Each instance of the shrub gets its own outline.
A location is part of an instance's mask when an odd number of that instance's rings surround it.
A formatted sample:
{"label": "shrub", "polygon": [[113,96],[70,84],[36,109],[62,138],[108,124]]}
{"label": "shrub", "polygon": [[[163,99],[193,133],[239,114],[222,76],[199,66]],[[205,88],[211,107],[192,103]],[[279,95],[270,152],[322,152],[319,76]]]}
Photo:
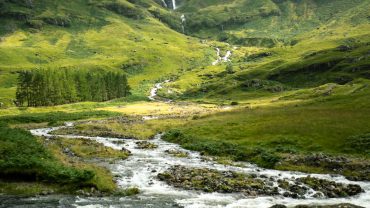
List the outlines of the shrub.
{"label": "shrub", "polygon": [[63,14],[58,14],[56,15],[55,13],[48,10],[44,12],[39,16],[37,18],[41,19],[44,22],[48,24],[53,25],[65,27],[67,27],[71,26],[71,17],[70,19],[69,15]]}
{"label": "shrub", "polygon": [[370,133],[365,133],[367,134],[364,134],[352,136],[346,139],[345,145],[344,148],[349,152],[362,152],[368,154],[370,153]]}
{"label": "shrub", "polygon": [[288,88],[281,84],[282,83],[267,80],[255,79],[250,79],[243,81],[240,86],[244,90],[264,90],[272,92],[281,92],[286,90]]}
{"label": "shrub", "polygon": [[0,124],[0,178],[15,180],[41,181],[66,184],[82,184],[86,183],[94,177],[94,173],[90,171],[77,169],[70,167],[66,167],[54,158],[37,140],[30,132],[20,129],[15,129],[7,127],[5,124]]}
{"label": "shrub", "polygon": [[226,69],[225,69],[228,74],[232,74],[235,73],[233,67],[233,65],[232,64],[228,64],[226,67]]}
{"label": "shrub", "polygon": [[197,120],[201,118],[199,115],[194,115],[193,117],[192,115],[192,120]]}
{"label": "shrub", "polygon": [[274,168],[275,164],[280,161],[280,157],[275,154],[271,152],[263,152],[260,156],[261,160],[258,164],[263,167],[266,168]]}
{"label": "shrub", "polygon": [[27,20],[27,25],[35,29],[41,29],[43,27],[44,23],[42,20],[29,20],[28,22]]}
{"label": "shrub", "polygon": [[129,188],[121,190],[120,190],[114,193],[115,196],[131,196],[139,194],[140,192],[139,188],[135,187],[131,187],[133,188]]}
{"label": "shrub", "polygon": [[151,7],[151,3],[150,5],[147,1],[143,0],[129,0],[127,1],[133,4],[138,5],[139,5],[146,8],[150,8]]}

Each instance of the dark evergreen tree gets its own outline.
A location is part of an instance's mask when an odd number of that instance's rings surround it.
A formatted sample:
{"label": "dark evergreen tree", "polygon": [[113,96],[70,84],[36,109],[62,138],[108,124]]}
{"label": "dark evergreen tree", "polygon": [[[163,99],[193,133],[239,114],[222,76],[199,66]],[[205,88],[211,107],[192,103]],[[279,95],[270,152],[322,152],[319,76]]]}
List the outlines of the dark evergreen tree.
{"label": "dark evergreen tree", "polygon": [[97,70],[93,71],[85,70],[55,69],[35,69],[37,70],[19,72],[17,92],[16,93],[16,104],[19,106],[27,105],[28,106],[49,106],[76,102],[81,101],[105,101],[121,97],[127,96],[130,89],[128,85],[126,75],[121,72],[107,72],[103,70]]}

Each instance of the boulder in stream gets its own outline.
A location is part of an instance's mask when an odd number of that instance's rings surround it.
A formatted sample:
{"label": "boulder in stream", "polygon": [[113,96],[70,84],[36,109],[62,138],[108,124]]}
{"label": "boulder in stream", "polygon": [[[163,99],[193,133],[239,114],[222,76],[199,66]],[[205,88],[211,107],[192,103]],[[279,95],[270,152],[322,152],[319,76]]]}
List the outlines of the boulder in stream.
{"label": "boulder in stream", "polygon": [[163,181],[167,182],[167,183],[176,187],[185,189],[190,190],[199,190],[207,192],[211,192],[230,193],[239,192],[243,193],[247,196],[266,195],[278,195],[278,189],[272,187],[266,186],[263,180],[253,177],[249,175],[235,172],[231,171],[220,171],[211,169],[203,168],[189,168],[181,166],[173,166],[165,172],[158,174],[158,178]]}
{"label": "boulder in stream", "polygon": [[151,143],[147,141],[139,141],[137,142],[136,143],[136,148],[139,149],[154,149],[158,147],[158,145]]}
{"label": "boulder in stream", "polygon": [[358,185],[354,184],[348,184],[336,183],[336,182],[323,179],[316,178],[308,176],[309,177],[305,177],[297,179],[296,181],[305,184],[309,187],[318,192],[320,192],[326,197],[331,198],[335,198],[353,196],[363,192],[365,191]]}

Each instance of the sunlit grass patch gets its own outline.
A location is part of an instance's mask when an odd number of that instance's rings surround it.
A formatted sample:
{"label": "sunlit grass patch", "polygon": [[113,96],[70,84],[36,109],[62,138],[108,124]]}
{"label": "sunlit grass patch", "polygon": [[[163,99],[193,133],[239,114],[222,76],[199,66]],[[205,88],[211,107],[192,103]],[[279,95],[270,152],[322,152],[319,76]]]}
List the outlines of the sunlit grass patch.
{"label": "sunlit grass patch", "polygon": [[99,108],[97,109],[100,110],[116,112],[128,115],[137,115],[146,116],[150,115],[155,116],[162,116],[166,115],[171,116],[188,116],[191,114],[203,114],[219,110],[217,106],[212,104],[196,104],[189,102],[170,103],[160,102],[137,102],[139,103],[134,103],[126,105],[111,106],[107,107]]}

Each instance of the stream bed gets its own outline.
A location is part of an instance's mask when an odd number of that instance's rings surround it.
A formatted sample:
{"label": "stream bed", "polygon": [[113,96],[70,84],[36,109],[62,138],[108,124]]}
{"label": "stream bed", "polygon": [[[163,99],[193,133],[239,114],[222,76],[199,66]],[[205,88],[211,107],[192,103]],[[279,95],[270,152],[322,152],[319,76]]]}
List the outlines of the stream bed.
{"label": "stream bed", "polygon": [[[206,158],[202,156],[197,152],[189,151],[182,148],[178,144],[169,143],[161,139],[162,134],[158,134],[149,142],[159,147],[152,149],[141,149],[137,148],[137,140],[124,139],[124,143],[118,142],[123,139],[100,137],[91,137],[72,135],[64,135],[61,137],[70,138],[82,138],[94,140],[106,146],[121,150],[123,148],[130,150],[132,154],[127,160],[119,160],[107,166],[115,177],[119,187],[123,188],[138,187],[141,193],[135,196],[125,197],[96,197],[74,196],[65,196],[55,195],[26,198],[10,197],[0,197],[1,207],[97,207],[111,207],[158,207],[162,208],[171,207],[202,208],[210,207],[251,208],[266,208],[276,204],[282,204],[287,206],[304,205],[326,205],[344,203],[349,203],[360,206],[370,206],[370,182],[357,182],[349,181],[342,176],[338,176],[318,174],[308,174],[296,172],[272,170],[260,168],[252,164],[243,162],[232,165],[225,165],[217,163],[210,158]],[[163,172],[176,165],[188,168],[205,168],[220,171],[234,171],[240,173],[253,174],[261,178],[273,178],[274,180],[283,179],[292,183],[298,178],[310,176],[320,178],[345,184],[355,184],[360,185],[365,192],[355,196],[347,198],[314,198],[315,190],[309,190],[303,199],[295,199],[281,195],[273,196],[256,196],[252,197],[244,195],[240,193],[208,193],[200,191],[182,189],[173,187],[158,178],[158,174]],[[74,125],[69,123],[63,127],[47,128],[31,130],[32,134],[37,136],[52,137],[51,132],[60,128],[64,128]],[[177,157],[167,153],[169,149],[186,153],[188,157]]]}

